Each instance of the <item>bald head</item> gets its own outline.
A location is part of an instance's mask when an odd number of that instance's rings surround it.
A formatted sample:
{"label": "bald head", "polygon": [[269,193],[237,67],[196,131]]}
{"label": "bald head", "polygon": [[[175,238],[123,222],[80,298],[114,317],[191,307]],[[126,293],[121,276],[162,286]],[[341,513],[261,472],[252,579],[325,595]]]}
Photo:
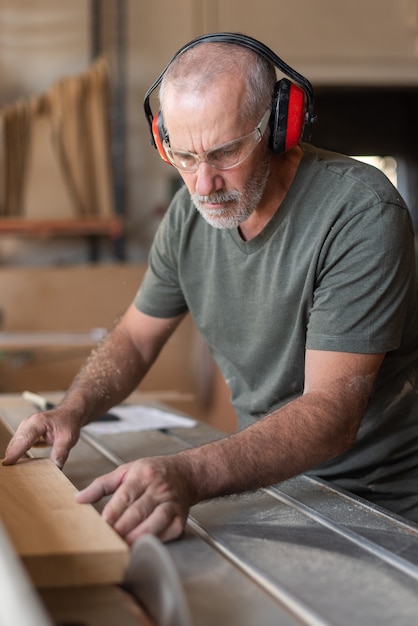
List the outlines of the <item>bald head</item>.
{"label": "bald head", "polygon": [[231,79],[231,89],[237,82],[244,83],[244,97],[240,107],[242,116],[251,119],[260,114],[271,106],[276,76],[274,66],[262,56],[240,45],[223,42],[205,42],[192,47],[176,57],[168,68],[161,83],[160,94],[161,109],[164,113],[164,103],[167,85],[170,85],[170,93],[177,92],[182,94],[191,93],[204,96],[205,92],[224,79]]}

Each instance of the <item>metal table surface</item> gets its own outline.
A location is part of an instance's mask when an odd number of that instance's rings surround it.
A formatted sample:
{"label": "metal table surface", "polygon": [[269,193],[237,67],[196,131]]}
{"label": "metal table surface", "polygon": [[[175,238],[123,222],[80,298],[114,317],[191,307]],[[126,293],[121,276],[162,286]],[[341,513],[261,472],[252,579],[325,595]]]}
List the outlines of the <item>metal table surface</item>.
{"label": "metal table surface", "polygon": [[[320,480],[300,476],[269,488],[242,495],[208,501],[192,507],[184,536],[166,546],[179,575],[194,624],[200,626],[226,625],[231,626],[282,626],[301,624],[346,626],[350,625],[416,625],[418,618],[418,527]],[[64,470],[76,487],[82,488],[96,476],[113,469],[115,465],[147,455],[169,453],[222,436],[204,423],[193,428],[94,436],[84,434],[71,453]],[[21,419],[34,411],[14,394],[4,394],[0,398],[0,415],[14,428]],[[135,394],[131,401],[141,402],[141,394]],[[125,626],[122,620],[117,626]]]}

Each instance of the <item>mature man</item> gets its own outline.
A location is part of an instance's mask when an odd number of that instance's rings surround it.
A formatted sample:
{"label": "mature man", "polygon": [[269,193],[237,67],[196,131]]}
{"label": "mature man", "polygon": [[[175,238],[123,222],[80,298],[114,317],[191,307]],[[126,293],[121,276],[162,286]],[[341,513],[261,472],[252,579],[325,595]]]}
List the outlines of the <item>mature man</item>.
{"label": "mature man", "polygon": [[[310,96],[303,81],[297,86],[277,81],[269,50],[250,38],[234,35],[200,38],[176,55],[164,73],[160,92],[161,108],[153,123],[156,142],[163,157],[177,167],[185,184],[175,197],[159,229],[150,254],[149,270],[133,304],[105,341],[94,352],[57,409],[32,416],[22,423],[7,450],[5,463],[13,463],[42,435],[52,446],[51,457],[61,468],[83,425],[125,398],[138,384],[183,316],[190,312],[226,378],[240,422],[240,431],[215,442],[169,456],[140,459],[96,480],[78,495],[79,502],[92,502],[113,493],[102,515],[130,543],[146,531],[168,541],[181,534],[190,506],[202,500],[266,486],[307,471],[329,479],[358,494],[418,521],[418,405],[416,380],[418,357],[418,301],[411,218],[399,194],[379,171],[346,157],[320,150],[301,140],[312,119]],[[283,122],[277,99],[289,105],[282,146],[278,127]],[[302,122],[295,139],[288,121]]]}

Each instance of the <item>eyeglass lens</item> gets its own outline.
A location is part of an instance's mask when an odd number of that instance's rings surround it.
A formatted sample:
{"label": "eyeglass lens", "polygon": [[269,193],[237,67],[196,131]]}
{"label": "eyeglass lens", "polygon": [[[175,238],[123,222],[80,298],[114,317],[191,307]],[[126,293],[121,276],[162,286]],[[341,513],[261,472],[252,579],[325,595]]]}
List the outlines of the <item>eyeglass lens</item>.
{"label": "eyeglass lens", "polygon": [[221,145],[205,152],[201,156],[193,152],[172,150],[169,144],[168,140],[164,140],[164,146],[167,156],[173,165],[181,170],[188,171],[197,171],[199,162],[203,160],[209,163],[213,168],[221,170],[229,169],[238,165],[244,161],[251,153],[254,148],[261,140],[266,128],[269,117],[269,111],[267,111],[263,117],[259,125],[249,134]]}
{"label": "eyeglass lens", "polygon": [[[213,167],[217,169],[227,169],[236,165],[243,161],[248,156],[255,145],[259,140],[259,136],[254,130],[250,136],[232,141],[219,147],[205,153],[205,160]],[[166,150],[168,156],[175,166],[181,169],[192,170],[197,169],[200,160],[199,155],[187,152],[174,151],[167,147]]]}

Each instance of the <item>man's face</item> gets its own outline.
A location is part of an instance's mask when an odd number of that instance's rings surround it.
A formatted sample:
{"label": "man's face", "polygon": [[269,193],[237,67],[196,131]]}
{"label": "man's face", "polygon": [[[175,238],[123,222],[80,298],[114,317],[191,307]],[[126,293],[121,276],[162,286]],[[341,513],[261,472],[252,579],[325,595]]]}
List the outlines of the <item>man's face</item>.
{"label": "man's face", "polygon": [[[164,105],[164,117],[170,140],[170,145],[173,150],[187,151],[199,154],[252,132],[260,119],[244,120],[239,118],[240,102],[243,94],[238,85],[236,89],[231,88],[230,82],[220,81],[219,85],[209,92],[182,94],[171,86],[167,86]],[[235,228],[247,220],[260,203],[264,192],[269,172],[270,155],[265,137],[241,164],[231,169],[225,170],[216,169],[203,159],[195,172],[179,171],[199,212],[210,225],[219,228]]]}

